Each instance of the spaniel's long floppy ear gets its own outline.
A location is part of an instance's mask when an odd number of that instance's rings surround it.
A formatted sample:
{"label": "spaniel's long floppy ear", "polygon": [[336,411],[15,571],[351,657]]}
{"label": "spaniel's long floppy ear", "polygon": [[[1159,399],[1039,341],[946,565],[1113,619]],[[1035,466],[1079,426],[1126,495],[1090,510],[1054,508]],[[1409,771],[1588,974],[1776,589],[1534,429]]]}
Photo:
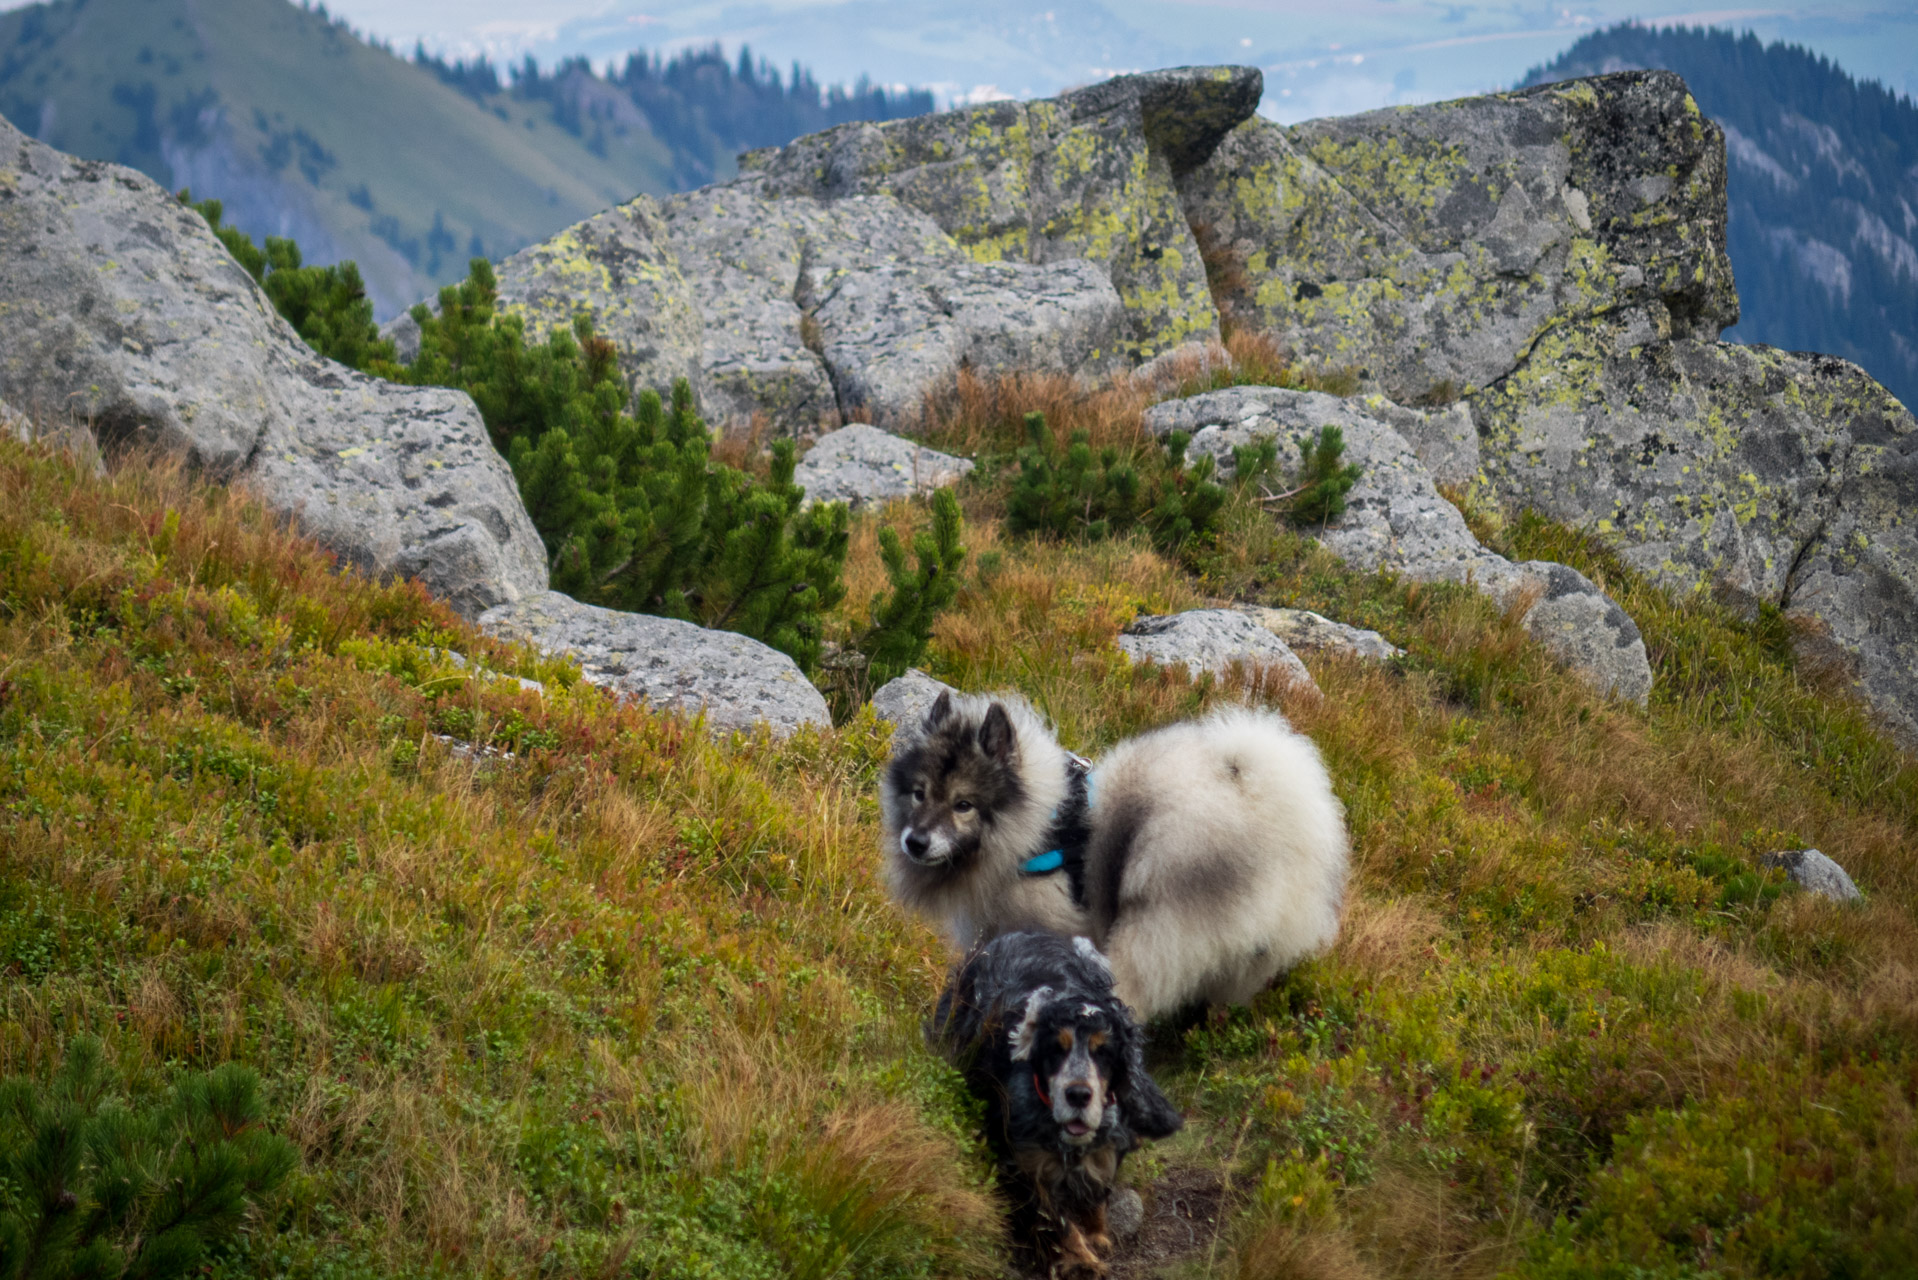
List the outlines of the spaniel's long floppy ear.
{"label": "spaniel's long floppy ear", "polygon": [[1127,1126],[1140,1137],[1155,1139],[1169,1136],[1183,1128],[1183,1117],[1150,1077],[1143,1062],[1143,1033],[1128,1017],[1117,1020],[1123,1047],[1122,1068],[1115,1086]]}
{"label": "spaniel's long floppy ear", "polygon": [[1025,1061],[1030,1058],[1035,1046],[1040,1016],[1046,1004],[1051,1001],[1054,994],[1052,987],[1042,986],[1031,992],[1026,1001],[1020,1022],[1009,1032],[1010,1059],[1016,1062]]}

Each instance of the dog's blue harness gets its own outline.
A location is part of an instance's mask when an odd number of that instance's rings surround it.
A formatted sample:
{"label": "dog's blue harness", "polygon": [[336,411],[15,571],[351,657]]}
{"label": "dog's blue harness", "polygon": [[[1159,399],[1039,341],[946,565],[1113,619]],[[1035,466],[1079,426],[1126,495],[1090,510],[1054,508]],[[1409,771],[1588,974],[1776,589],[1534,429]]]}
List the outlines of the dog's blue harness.
{"label": "dog's blue harness", "polygon": [[1053,815],[1046,842],[1053,846],[1020,864],[1020,874],[1029,877],[1043,876],[1065,869],[1072,878],[1074,898],[1080,897],[1084,851],[1089,835],[1089,812],[1091,793],[1091,762],[1068,752],[1068,795]]}

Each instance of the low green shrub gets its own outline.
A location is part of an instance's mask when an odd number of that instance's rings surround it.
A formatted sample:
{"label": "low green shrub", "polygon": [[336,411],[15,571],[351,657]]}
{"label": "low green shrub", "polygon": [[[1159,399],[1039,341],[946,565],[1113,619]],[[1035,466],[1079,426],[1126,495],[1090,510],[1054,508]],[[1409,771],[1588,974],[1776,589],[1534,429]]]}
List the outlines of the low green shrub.
{"label": "low green shrub", "polygon": [[962,583],[961,569],[967,552],[962,544],[963,522],[959,505],[949,490],[941,489],[933,497],[933,527],[916,535],[913,548],[916,567],[908,568],[905,548],[896,531],[889,527],[880,530],[881,553],[891,590],[874,595],[870,624],[855,646],[868,658],[868,682],[875,687],[899,676],[922,659],[931,638],[934,621],[952,603]]}
{"label": "low green shrub", "polygon": [[396,360],[393,343],[381,339],[357,264],[349,261],[329,266],[304,266],[298,245],[291,238],[267,237],[263,251],[240,229],[223,223],[223,203],[216,199],[193,202],[190,191],[182,190],[178,198],[201,214],[235,259],[262,286],[277,310],[319,354],[359,370],[378,362]]}
{"label": "low green shrub", "polygon": [[[1007,524],[1014,532],[1098,540],[1142,526],[1161,550],[1173,553],[1194,540],[1210,538],[1230,494],[1226,488],[1212,480],[1214,460],[1207,455],[1188,465],[1183,454],[1191,437],[1175,431],[1160,449],[1149,445],[1134,454],[1109,446],[1094,454],[1087,431],[1074,431],[1063,451],[1057,447],[1042,413],[1033,412],[1024,419],[1030,443],[1019,455],[1020,470],[1007,505]],[[1235,451],[1237,482],[1244,485],[1271,468],[1276,455],[1270,441]]]}
{"label": "low green shrub", "polygon": [[134,1277],[157,1279],[196,1274],[205,1259],[236,1235],[247,1207],[274,1192],[299,1164],[293,1144],[262,1129],[257,1074],[234,1063],[183,1078],[168,1098],[137,1107],[109,1098],[110,1086],[98,1042],[82,1038],[69,1045],[63,1067],[45,1086],[24,1078],[0,1082],[0,1276],[7,1280]]}
{"label": "low green shrub", "polygon": [[539,344],[528,344],[520,318],[496,315],[497,285],[489,263],[475,258],[467,280],[441,290],[439,315],[419,306],[420,351],[410,366],[380,365],[376,371],[399,382],[460,387],[474,396],[496,446],[510,461],[529,513],[546,543],[554,588],[606,607],[682,618],[760,638],[812,670],[821,654],[821,615],[840,601],[850,518],[842,503],[803,507],[804,490],[792,482],[796,460],[790,440],[774,444],[770,477],[764,481],[710,458],[711,437],[684,378],[674,385],[670,409],[651,389],[641,393],[635,414],[625,413],[629,397],[612,343],[597,337],[585,317]]}
{"label": "low green shrub", "polygon": [[1346,496],[1363,471],[1359,465],[1345,463],[1342,429],[1336,425],[1324,425],[1316,436],[1298,437],[1301,460],[1296,486],[1284,496],[1287,500],[1286,517],[1298,526],[1324,525],[1341,517],[1346,509]]}
{"label": "low green shrub", "polygon": [[[613,343],[596,336],[585,316],[540,343],[528,343],[521,319],[497,314],[497,281],[484,258],[471,261],[468,279],[440,291],[438,314],[422,304],[413,311],[422,335],[415,360],[403,366],[392,343],[380,338],[355,264],[304,268],[294,241],[269,237],[263,250],[223,219],[219,200],[192,204],[290,323],[322,355],[395,382],[461,388],[474,398],[496,447],[510,461],[525,505],[546,546],[553,587],[587,603],[678,618],[759,638],[813,672],[822,653],[822,616],[841,601],[850,516],[842,503],[804,504],[792,441],[775,442],[766,480],[711,459],[711,435],[693,407],[691,387],[681,378],[672,389],[670,407],[649,388],[632,411]],[[940,534],[918,573],[895,573],[893,595],[875,607],[875,625],[858,644],[883,670],[902,669],[922,655],[934,615],[952,601],[962,550],[957,526]]]}

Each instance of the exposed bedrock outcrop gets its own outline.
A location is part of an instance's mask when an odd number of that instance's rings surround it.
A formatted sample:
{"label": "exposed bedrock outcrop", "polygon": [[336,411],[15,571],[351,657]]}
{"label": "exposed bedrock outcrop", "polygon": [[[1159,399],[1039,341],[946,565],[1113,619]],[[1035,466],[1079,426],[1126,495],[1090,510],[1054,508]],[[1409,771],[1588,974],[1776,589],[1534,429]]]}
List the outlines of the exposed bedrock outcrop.
{"label": "exposed bedrock outcrop", "polygon": [[1653,682],[1643,639],[1631,618],[1595,584],[1568,566],[1537,560],[1517,564],[1482,547],[1457,509],[1440,494],[1413,444],[1381,415],[1388,413],[1402,421],[1433,418],[1377,399],[1342,399],[1321,393],[1244,386],[1155,405],[1146,415],[1147,426],[1161,437],[1177,429],[1193,434],[1187,453],[1217,457],[1222,473],[1230,470],[1233,448],[1264,438],[1277,439],[1281,461],[1297,458],[1297,439],[1336,424],[1344,434],[1347,458],[1364,468],[1349,496],[1347,512],[1318,536],[1326,547],[1362,569],[1388,569],[1414,580],[1468,582],[1506,608],[1525,602],[1524,626],[1534,638],[1600,692],[1644,704]]}
{"label": "exposed bedrock outcrop", "polygon": [[108,450],[137,442],[183,458],[210,473],[243,482],[345,560],[374,575],[411,575],[468,616],[547,587],[546,557],[506,464],[493,449],[475,405],[463,392],[395,386],[314,356],[196,214],[147,177],[117,165],[82,161],[45,147],[0,120],[0,395],[47,430],[84,423]]}
{"label": "exposed bedrock outcrop", "polygon": [[1227,132],[1253,114],[1262,92],[1262,74],[1251,67],[1201,67],[1124,76],[1046,100],[995,103],[901,121],[850,124],[744,157],[738,185],[770,196],[834,198],[884,193],[931,218],[977,261],[1042,264],[1086,259],[1104,270],[1126,309],[1128,353],[1140,359],[1217,333],[1218,317],[1198,248],[1181,207],[1177,179],[1205,161]]}
{"label": "exposed bedrock outcrop", "polygon": [[1484,482],[1498,499],[1596,530],[1616,543],[1625,559],[1674,591],[1711,590],[1744,602],[1774,604],[1821,623],[1806,639],[1820,658],[1848,666],[1862,693],[1904,740],[1918,745],[1918,420],[1857,366],[1836,358],[1696,340],[1662,340],[1644,314],[1631,310],[1554,328],[1512,374],[1471,399],[1481,437]]}
{"label": "exposed bedrock outcrop", "polygon": [[1738,315],[1726,249],[1723,132],[1703,117],[1678,76],[1664,72],[1632,72],[1528,90],[1283,126],[1255,118],[1237,126],[1204,163],[1178,181],[1184,208],[1212,260],[1221,303],[1240,323],[1273,332],[1304,359],[1363,369],[1394,401],[1454,400],[1511,372],[1539,336],[1555,323],[1632,304],[1655,318],[1662,336],[1713,338]]}

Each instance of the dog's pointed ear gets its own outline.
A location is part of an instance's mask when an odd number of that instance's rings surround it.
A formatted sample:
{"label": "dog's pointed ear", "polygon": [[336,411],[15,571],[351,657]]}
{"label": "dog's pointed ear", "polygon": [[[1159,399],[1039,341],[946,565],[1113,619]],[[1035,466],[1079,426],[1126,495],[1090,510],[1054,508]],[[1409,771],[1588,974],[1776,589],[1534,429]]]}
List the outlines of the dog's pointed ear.
{"label": "dog's pointed ear", "polygon": [[1011,719],[1003,704],[995,702],[991,706],[980,728],[979,743],[982,750],[990,757],[1002,761],[1010,759],[1016,737]]}
{"label": "dog's pointed ear", "polygon": [[924,726],[927,731],[935,729],[952,713],[952,702],[949,690],[942,690],[925,715]]}
{"label": "dog's pointed ear", "polygon": [[1143,1033],[1128,1021],[1125,1025],[1123,1069],[1116,1091],[1123,1110],[1126,1125],[1140,1137],[1151,1139],[1165,1138],[1183,1128],[1183,1116],[1161,1091],[1146,1070],[1143,1059]]}

